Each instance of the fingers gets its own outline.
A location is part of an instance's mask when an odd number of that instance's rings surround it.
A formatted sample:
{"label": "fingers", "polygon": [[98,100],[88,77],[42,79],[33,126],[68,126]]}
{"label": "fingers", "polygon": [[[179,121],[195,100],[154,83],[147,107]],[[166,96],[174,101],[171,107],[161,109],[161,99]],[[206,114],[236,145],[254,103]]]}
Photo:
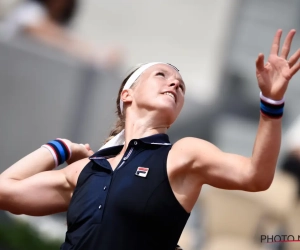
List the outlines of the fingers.
{"label": "fingers", "polygon": [[290,51],[292,41],[294,36],[296,32],[297,31],[293,29],[293,30],[290,31],[286,37],[286,38],[283,45],[281,52],[281,57],[285,59],[287,58]]}
{"label": "fingers", "polygon": [[264,56],[261,52],[258,56],[257,60],[256,61],[256,67],[258,71],[263,71],[264,69]]}
{"label": "fingers", "polygon": [[89,144],[85,144],[85,148],[88,150],[92,150],[91,149]]}
{"label": "fingers", "polygon": [[290,74],[291,78],[294,74],[296,74],[300,68],[300,62],[296,63],[290,70]]}
{"label": "fingers", "polygon": [[92,150],[91,149],[89,144],[81,144],[83,143],[79,144],[80,145],[83,147],[88,150]]}
{"label": "fingers", "polygon": [[89,144],[78,144],[81,146],[86,150],[87,150],[87,154],[85,150],[85,153],[88,158],[89,157],[93,155],[94,154],[93,149],[92,151]]}
{"label": "fingers", "polygon": [[288,62],[289,62],[289,66],[291,69],[298,60],[299,60],[300,56],[300,49],[298,49],[290,58]]}
{"label": "fingers", "polygon": [[91,150],[88,151],[88,156],[91,156],[95,153]]}
{"label": "fingers", "polygon": [[273,43],[271,49],[271,54],[275,54],[278,55],[280,44],[281,34],[282,36],[282,30],[281,29],[277,30],[277,31],[273,40]]}

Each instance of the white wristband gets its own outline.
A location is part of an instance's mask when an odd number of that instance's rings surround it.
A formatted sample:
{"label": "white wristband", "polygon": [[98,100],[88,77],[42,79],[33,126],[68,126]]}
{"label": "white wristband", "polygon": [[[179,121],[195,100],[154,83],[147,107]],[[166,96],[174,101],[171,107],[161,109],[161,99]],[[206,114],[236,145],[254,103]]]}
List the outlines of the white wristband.
{"label": "white wristband", "polygon": [[55,152],[50,146],[45,144],[46,145],[43,145],[40,147],[48,149],[52,155],[55,162],[55,167],[59,166],[58,165],[58,160]]}
{"label": "white wristband", "polygon": [[284,103],[285,101],[284,97],[280,100],[275,100],[268,98],[264,96],[263,95],[261,91],[260,93],[260,99],[267,103],[274,105],[280,105]]}

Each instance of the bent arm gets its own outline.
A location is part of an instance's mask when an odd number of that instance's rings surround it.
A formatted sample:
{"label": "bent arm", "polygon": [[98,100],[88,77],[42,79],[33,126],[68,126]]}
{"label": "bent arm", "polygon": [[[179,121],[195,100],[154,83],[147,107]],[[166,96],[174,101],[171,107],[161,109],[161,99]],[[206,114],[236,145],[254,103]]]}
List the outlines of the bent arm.
{"label": "bent arm", "polygon": [[40,173],[20,181],[12,179],[7,179],[0,176],[0,209],[8,211],[15,214],[25,214],[33,216],[41,216],[66,211],[70,200],[72,191],[71,186],[68,182],[65,175],[62,170],[53,170]]}
{"label": "bent arm", "polygon": [[6,170],[0,175],[0,209],[8,211],[15,214],[25,214],[34,216],[38,216],[51,214],[66,211],[68,206],[77,181],[77,178],[81,170],[89,160],[86,158],[69,165],[65,168],[60,170],[52,170],[55,166],[54,160],[50,152],[45,148],[40,148],[23,158]]}
{"label": "bent arm", "polygon": [[52,155],[51,154],[48,149],[44,148],[40,148],[24,157],[7,169],[0,175],[0,180],[3,179],[22,180],[41,172],[51,170],[55,168],[55,162]]}
{"label": "bent arm", "polygon": [[185,138],[179,143],[174,145],[186,158],[186,164],[190,166],[191,173],[199,176],[199,184],[207,184],[218,188],[251,191],[262,191],[268,189],[273,180],[280,148],[281,140],[281,119],[271,119],[262,115],[261,114],[257,135],[252,153],[252,157],[247,157],[223,152],[212,144],[202,140],[194,138]]}

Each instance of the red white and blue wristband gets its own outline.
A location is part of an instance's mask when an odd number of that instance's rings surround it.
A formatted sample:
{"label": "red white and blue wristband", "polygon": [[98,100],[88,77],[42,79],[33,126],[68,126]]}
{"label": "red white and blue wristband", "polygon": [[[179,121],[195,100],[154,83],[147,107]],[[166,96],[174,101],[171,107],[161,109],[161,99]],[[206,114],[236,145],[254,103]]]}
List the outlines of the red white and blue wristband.
{"label": "red white and blue wristband", "polygon": [[260,93],[260,109],[262,114],[268,117],[278,119],[282,117],[283,115],[285,101],[284,98],[280,100],[273,100],[264,96],[263,95],[261,91]]}
{"label": "red white and blue wristband", "polygon": [[41,146],[41,147],[46,148],[49,150],[52,155],[55,162],[55,165],[56,167],[62,164],[66,161],[70,159],[72,154],[71,149],[64,141],[58,138],[58,139],[53,140]]}

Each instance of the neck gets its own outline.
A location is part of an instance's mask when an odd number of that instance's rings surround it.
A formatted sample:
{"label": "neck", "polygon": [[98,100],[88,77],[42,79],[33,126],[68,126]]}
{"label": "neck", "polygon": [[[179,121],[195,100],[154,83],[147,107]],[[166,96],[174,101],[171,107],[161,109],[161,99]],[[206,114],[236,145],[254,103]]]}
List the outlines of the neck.
{"label": "neck", "polygon": [[158,119],[152,118],[149,116],[143,118],[139,118],[135,116],[129,115],[131,114],[126,114],[125,131],[125,144],[122,151],[126,152],[125,151],[127,148],[129,143],[132,139],[136,139],[145,137],[161,133],[166,133],[169,126],[164,124],[159,124],[155,121],[160,120]]}

